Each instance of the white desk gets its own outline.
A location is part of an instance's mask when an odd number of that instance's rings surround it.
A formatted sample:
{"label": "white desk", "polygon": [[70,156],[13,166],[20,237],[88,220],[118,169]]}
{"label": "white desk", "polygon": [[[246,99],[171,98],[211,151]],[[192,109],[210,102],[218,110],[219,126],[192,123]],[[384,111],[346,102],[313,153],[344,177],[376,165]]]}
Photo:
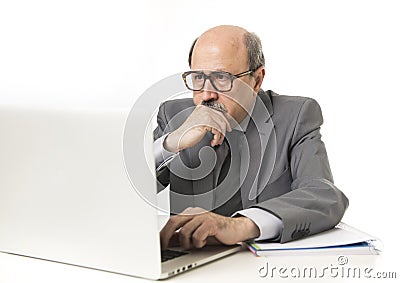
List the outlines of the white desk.
{"label": "white desk", "polygon": [[[273,280],[289,282],[295,279],[288,271],[292,268],[298,268],[303,271],[305,267],[313,267],[318,270],[318,274],[322,274],[323,268],[341,267],[338,263],[338,256],[331,256],[321,257],[313,256],[301,257],[297,256],[285,257],[256,257],[247,250],[243,251],[184,273],[160,282],[241,282],[265,282]],[[0,283],[28,283],[37,282],[44,283],[49,282],[66,283],[76,282],[117,283],[152,282],[148,280],[126,276],[74,266],[7,254],[0,253]],[[400,272],[393,269],[393,264],[390,270],[390,263],[395,263],[390,256],[388,259],[386,254],[376,256],[348,256],[348,263],[342,266],[346,268],[373,268],[373,271],[397,271],[397,278],[400,278]],[[258,271],[261,266],[265,266],[267,261],[269,273],[266,277],[260,277]],[[278,274],[278,269],[283,267],[287,268],[286,274],[288,278],[284,278],[285,273]],[[323,281],[332,280],[332,277],[328,274],[326,269],[326,274],[323,278]],[[308,278],[301,279],[297,278],[295,282],[310,282]],[[335,279],[342,281],[343,277],[339,274]],[[385,282],[395,282],[395,279],[385,279]],[[276,267],[273,276],[271,276],[272,267]],[[362,282],[366,280],[356,279],[355,282]],[[367,282],[374,282],[375,280],[369,278]],[[381,278],[375,282],[383,282]]]}

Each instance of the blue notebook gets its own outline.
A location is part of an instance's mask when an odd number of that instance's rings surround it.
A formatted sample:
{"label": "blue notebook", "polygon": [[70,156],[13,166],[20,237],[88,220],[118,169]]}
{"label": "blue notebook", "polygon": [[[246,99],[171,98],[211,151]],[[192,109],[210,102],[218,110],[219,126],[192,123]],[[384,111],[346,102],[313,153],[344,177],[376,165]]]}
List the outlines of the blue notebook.
{"label": "blue notebook", "polygon": [[379,254],[381,251],[381,241],[378,239],[351,226],[341,222],[332,229],[313,235],[294,241],[282,244],[274,242],[262,241],[245,243],[249,250],[258,256],[287,255],[344,255]]}

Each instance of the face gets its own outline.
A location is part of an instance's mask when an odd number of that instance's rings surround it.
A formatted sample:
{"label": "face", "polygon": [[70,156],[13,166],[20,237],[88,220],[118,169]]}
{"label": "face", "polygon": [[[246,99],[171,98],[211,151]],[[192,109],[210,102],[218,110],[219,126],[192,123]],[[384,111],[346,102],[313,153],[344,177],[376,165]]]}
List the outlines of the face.
{"label": "face", "polygon": [[[247,55],[246,49],[241,39],[242,37],[236,38],[226,38],[213,34],[204,38],[200,37],[193,51],[191,70],[200,70],[208,75],[213,71],[221,71],[228,72],[234,75],[244,72],[248,70]],[[257,70],[252,76],[248,75],[234,79],[231,91],[227,92],[218,92],[212,85],[209,80],[206,80],[203,90],[193,92],[193,102],[197,105],[205,101],[214,101],[223,105],[229,115],[239,123],[247,116],[254,104],[259,87],[257,80],[257,73],[261,70]]]}

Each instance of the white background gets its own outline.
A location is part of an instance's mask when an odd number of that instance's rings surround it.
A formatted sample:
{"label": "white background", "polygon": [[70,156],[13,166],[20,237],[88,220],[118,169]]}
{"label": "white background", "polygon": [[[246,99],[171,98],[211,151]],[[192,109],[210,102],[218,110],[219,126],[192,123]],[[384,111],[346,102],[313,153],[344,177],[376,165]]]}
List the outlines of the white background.
{"label": "white background", "polygon": [[86,0],[52,1],[6,1],[0,0],[0,104],[19,104],[73,107],[107,107],[128,108],[144,90],[162,78],[188,69],[187,54],[192,41],[205,30],[218,24],[232,24],[242,26],[257,33],[263,41],[267,73],[263,86],[281,94],[313,97],[321,104],[325,120],[322,131],[327,148],[336,185],[350,198],[350,206],[343,221],[382,239],[387,253],[398,252],[399,176],[398,124],[400,87],[400,42],[399,38],[400,12],[398,1],[304,1],[232,1],[188,1],[90,1]]}

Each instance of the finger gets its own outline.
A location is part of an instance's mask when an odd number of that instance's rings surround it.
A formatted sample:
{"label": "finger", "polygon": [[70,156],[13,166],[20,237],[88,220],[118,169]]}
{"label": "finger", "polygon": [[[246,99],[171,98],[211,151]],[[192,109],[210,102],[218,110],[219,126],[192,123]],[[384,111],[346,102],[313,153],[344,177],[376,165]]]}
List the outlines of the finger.
{"label": "finger", "polygon": [[185,215],[176,215],[171,217],[163,228],[160,232],[160,235],[161,247],[163,250],[168,248],[171,237],[172,237],[176,230],[180,228],[193,217]]}
{"label": "finger", "polygon": [[221,112],[217,111],[219,116],[223,119],[219,121],[221,121],[222,122],[224,130],[230,132],[232,131],[231,124],[229,120],[232,119],[230,115],[229,114],[225,114]]}
{"label": "finger", "polygon": [[228,127],[230,127],[230,126],[227,122],[226,118],[223,116],[222,115],[223,119],[218,118],[220,117],[214,118],[213,117],[212,123],[215,124],[214,128],[219,132],[224,135],[226,132]]}
{"label": "finger", "polygon": [[192,235],[196,230],[202,223],[201,219],[199,217],[195,217],[190,221],[185,224],[180,230],[179,233],[179,241],[182,248],[186,250],[193,248],[192,239]]}
{"label": "finger", "polygon": [[169,247],[178,247],[180,245],[179,238],[179,231],[176,231],[172,236],[169,241],[168,246]]}
{"label": "finger", "polygon": [[193,245],[197,248],[201,248],[205,246],[207,243],[207,239],[210,237],[215,235],[215,233],[214,229],[211,228],[211,226],[204,222],[199,226],[193,234],[192,237],[192,241]]}
{"label": "finger", "polygon": [[219,144],[220,144],[221,136],[223,136],[218,130],[214,129],[213,128],[211,132],[214,134],[213,140],[211,142],[211,146],[215,146]]}
{"label": "finger", "polygon": [[225,136],[223,134],[219,133],[215,135],[214,136],[214,137],[212,141],[215,147],[215,145],[221,145],[223,141],[225,138]]}
{"label": "finger", "polygon": [[[211,108],[206,106],[203,106],[205,110],[209,114],[213,121],[219,125],[222,130],[223,128],[225,133],[225,129],[226,130],[230,132],[232,129],[229,121],[230,115],[217,110]],[[200,114],[203,115],[205,114]]]}
{"label": "finger", "polygon": [[232,130],[231,124],[225,115],[223,115],[225,122],[226,127],[226,131],[231,132]]}
{"label": "finger", "polygon": [[220,133],[219,131],[215,130],[214,139],[212,141],[214,145],[221,145],[223,142],[225,138],[225,135]]}
{"label": "finger", "polygon": [[205,225],[204,224],[198,228],[193,234],[192,236],[192,240],[193,246],[197,248],[201,248],[205,246],[207,243],[208,234],[206,230],[204,233],[204,229],[201,227]]}

